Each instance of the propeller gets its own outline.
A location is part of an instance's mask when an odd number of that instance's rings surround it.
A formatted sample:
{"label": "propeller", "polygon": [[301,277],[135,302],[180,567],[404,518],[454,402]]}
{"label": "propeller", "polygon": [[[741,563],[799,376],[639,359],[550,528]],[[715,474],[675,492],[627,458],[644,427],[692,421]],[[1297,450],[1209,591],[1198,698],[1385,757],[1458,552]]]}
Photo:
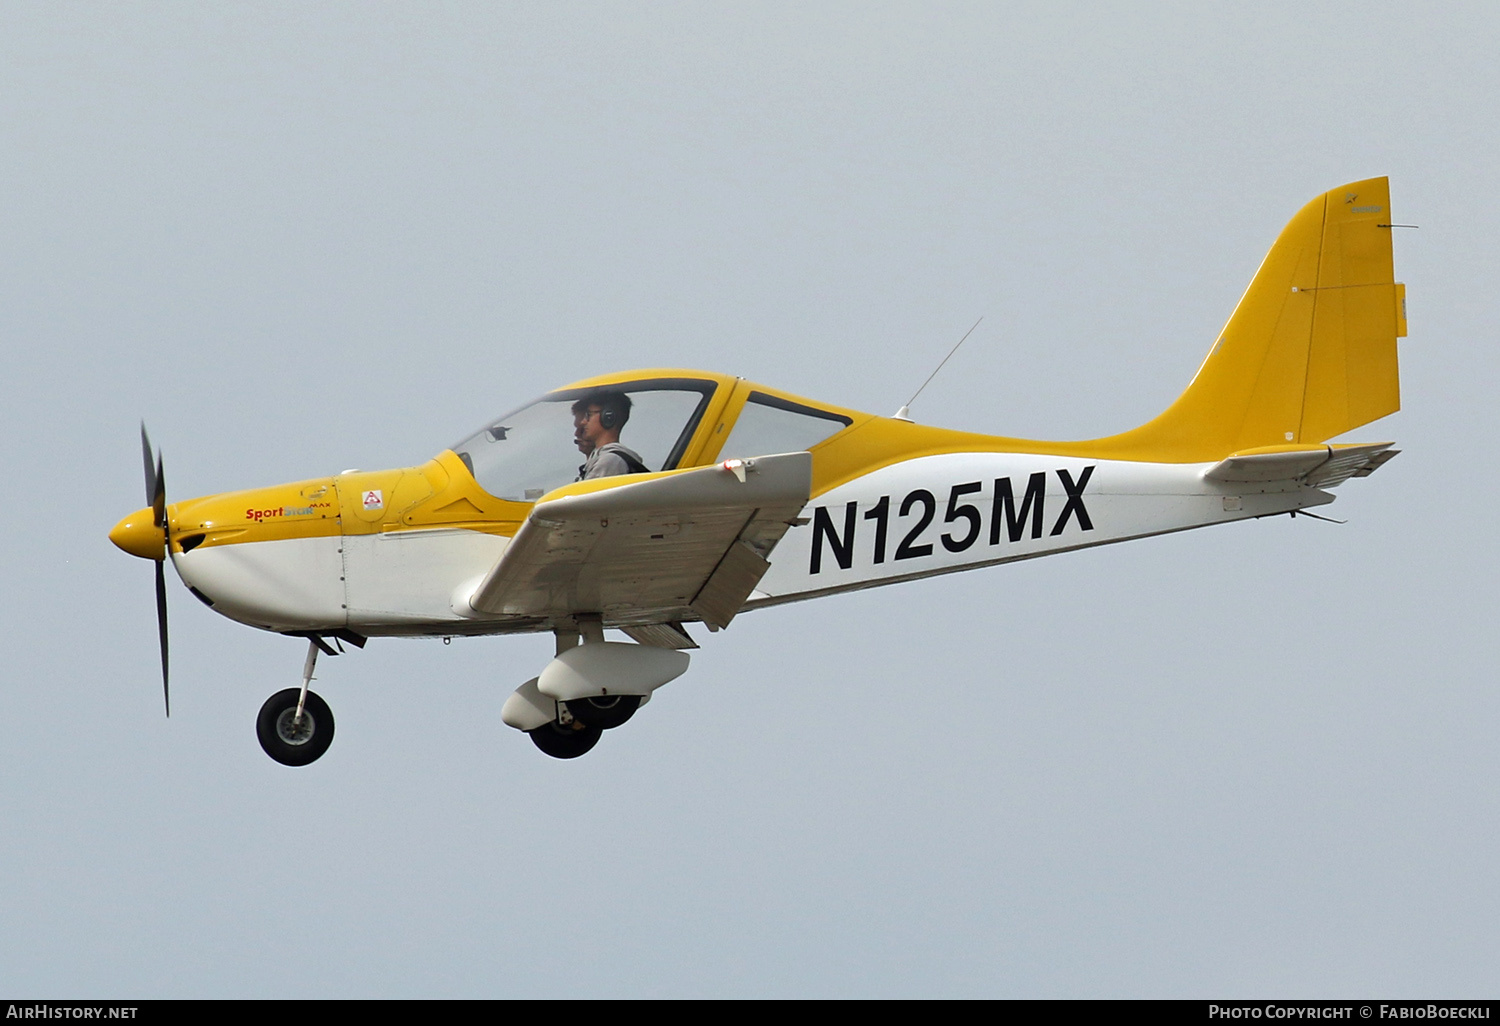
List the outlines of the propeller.
{"label": "propeller", "polygon": [[145,476],[146,500],[152,511],[154,528],[162,535],[162,557],[155,560],[155,590],[165,711],[170,718],[168,635],[165,565],[168,552],[164,473],[161,455],[153,452],[145,426],[142,421],[141,436]]}

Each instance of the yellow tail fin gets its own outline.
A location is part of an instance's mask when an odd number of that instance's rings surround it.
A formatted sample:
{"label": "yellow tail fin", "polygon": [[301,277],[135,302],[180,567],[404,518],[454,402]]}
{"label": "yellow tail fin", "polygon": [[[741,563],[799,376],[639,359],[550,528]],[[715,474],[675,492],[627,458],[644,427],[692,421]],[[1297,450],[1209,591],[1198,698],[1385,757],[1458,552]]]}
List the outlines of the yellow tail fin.
{"label": "yellow tail fin", "polygon": [[1184,463],[1216,459],[1251,448],[1319,443],[1400,409],[1396,338],[1405,335],[1404,287],[1394,283],[1388,179],[1382,177],[1344,185],[1308,203],[1284,228],[1190,386],[1163,414],[1137,429],[1102,441],[1120,457]]}

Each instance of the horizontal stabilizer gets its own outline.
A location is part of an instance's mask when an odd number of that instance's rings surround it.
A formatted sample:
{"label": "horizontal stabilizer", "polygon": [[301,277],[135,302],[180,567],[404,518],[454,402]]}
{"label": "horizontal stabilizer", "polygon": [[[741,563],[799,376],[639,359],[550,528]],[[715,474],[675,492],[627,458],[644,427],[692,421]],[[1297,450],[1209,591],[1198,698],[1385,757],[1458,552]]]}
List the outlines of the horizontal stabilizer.
{"label": "horizontal stabilizer", "polygon": [[1353,476],[1367,476],[1400,452],[1391,448],[1391,443],[1272,447],[1262,450],[1250,450],[1232,455],[1204,472],[1203,479],[1218,483],[1250,483],[1297,482],[1308,487],[1327,488],[1337,486]]}

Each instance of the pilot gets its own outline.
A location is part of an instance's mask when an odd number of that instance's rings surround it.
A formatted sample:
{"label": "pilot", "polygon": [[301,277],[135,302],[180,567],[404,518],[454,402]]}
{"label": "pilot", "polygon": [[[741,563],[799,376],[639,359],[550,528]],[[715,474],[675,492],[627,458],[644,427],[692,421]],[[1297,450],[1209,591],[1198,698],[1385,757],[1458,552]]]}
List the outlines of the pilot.
{"label": "pilot", "polygon": [[619,443],[619,435],[630,416],[631,400],[626,394],[614,392],[597,392],[580,399],[571,407],[574,419],[576,447],[588,458],[580,467],[578,481],[616,475],[650,472],[636,452]]}

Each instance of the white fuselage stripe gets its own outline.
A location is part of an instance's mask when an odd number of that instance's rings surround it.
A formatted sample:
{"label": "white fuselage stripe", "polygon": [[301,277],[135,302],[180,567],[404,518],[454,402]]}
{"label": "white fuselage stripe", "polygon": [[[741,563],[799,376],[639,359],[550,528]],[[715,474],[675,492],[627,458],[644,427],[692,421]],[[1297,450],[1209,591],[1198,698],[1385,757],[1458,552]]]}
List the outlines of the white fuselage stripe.
{"label": "white fuselage stripe", "polygon": [[1287,482],[1238,486],[1204,481],[1203,473],[1211,464],[1154,464],[1015,454],[964,453],[924,457],[886,467],[834,489],[810,502],[803,515],[809,522],[789,532],[773,554],[771,567],[748,606],[762,605],[887,584],[1091,546],[1298,509],[1333,501],[1330,494]]}

